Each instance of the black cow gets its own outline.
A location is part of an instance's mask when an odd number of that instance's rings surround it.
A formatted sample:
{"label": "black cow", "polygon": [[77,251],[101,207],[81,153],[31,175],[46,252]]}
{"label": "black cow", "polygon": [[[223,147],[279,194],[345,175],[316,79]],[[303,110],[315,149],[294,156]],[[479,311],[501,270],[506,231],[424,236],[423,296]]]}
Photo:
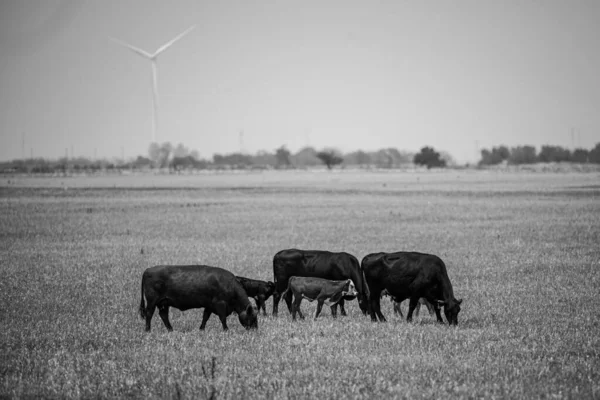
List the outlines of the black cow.
{"label": "black cow", "polygon": [[[146,269],[143,274],[141,288],[141,301],[139,309],[140,314],[146,321],[146,332],[151,330],[151,320],[156,307],[158,307],[160,316],[169,332],[173,330],[168,318],[169,307],[174,307],[182,311],[194,308],[205,308],[200,329],[204,329],[211,313],[218,314],[224,330],[228,330],[225,318],[233,312],[237,312],[240,323],[247,329],[257,328],[257,316],[242,286],[236,279],[234,274],[222,268],[200,265],[188,265],[184,266],[168,265],[160,265]],[[146,297],[147,305],[143,304]]]}
{"label": "black cow", "polygon": [[274,283],[260,280],[256,280],[243,277],[237,275],[236,278],[240,283],[246,292],[247,296],[254,299],[256,304],[257,310],[259,313],[262,308],[263,315],[266,315],[265,303],[268,298],[272,295],[275,289]]}
{"label": "black cow", "polygon": [[421,296],[434,305],[437,321],[443,322],[440,313],[440,307],[444,306],[444,312],[449,325],[457,325],[457,318],[462,300],[457,300],[454,296],[452,285],[449,279],[444,262],[438,257],[434,255],[415,252],[396,252],[394,253],[373,253],[364,257],[361,264],[370,290],[370,311],[372,320],[387,321],[380,310],[380,300],[381,292],[385,289],[398,303],[410,298],[409,310],[407,316],[407,321],[412,321],[412,316]]}
{"label": "black cow", "polygon": [[303,297],[312,302],[317,299],[317,309],[314,317],[315,321],[321,312],[323,304],[327,304],[329,306],[333,306],[343,300],[344,296],[357,296],[356,288],[351,279],[341,280],[329,280],[321,278],[311,277],[301,277],[293,276],[288,281],[288,287],[281,296],[285,296],[288,291],[293,294],[294,298],[292,305],[292,319],[296,321],[296,313],[299,313],[301,319],[305,319],[300,309],[300,305]]}
{"label": "black cow", "polygon": [[[420,298],[414,311],[414,316],[418,316],[420,311],[421,305],[425,305],[427,307],[429,314],[433,316],[435,313],[435,307],[424,298]],[[401,308],[401,302],[396,301],[393,297],[391,297],[385,288],[381,293],[381,297],[386,296],[390,296],[390,299],[392,301],[393,305],[394,314],[399,315],[403,318],[403,314]]]}
{"label": "black cow", "polygon": [[[335,253],[327,251],[290,249],[280,251],[274,256],[273,267],[275,290],[273,297],[273,317],[278,314],[278,306],[282,293],[286,290],[290,277],[294,276],[317,277],[332,280],[340,280],[351,279],[356,287],[359,306],[363,313],[367,315],[369,300],[369,290],[357,259],[353,255],[343,252]],[[353,300],[352,296],[346,296],[340,302],[331,307],[333,317],[337,315],[337,304],[339,304],[342,315],[346,315],[344,300]],[[288,292],[284,298],[289,311],[292,312],[292,293]]]}

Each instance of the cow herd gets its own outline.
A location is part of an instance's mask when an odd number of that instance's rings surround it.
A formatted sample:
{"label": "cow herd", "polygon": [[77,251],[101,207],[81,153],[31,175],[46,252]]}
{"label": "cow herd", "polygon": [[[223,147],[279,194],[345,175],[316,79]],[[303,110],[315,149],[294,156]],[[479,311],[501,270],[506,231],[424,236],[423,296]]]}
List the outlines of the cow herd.
{"label": "cow herd", "polygon": [[[273,260],[274,283],[237,276],[225,269],[202,265],[160,265],[146,269],[142,275],[140,313],[146,322],[146,331],[150,331],[152,318],[156,308],[167,330],[172,330],[169,318],[169,308],[173,307],[183,311],[194,308],[205,308],[200,329],[204,329],[211,314],[218,315],[224,330],[228,330],[226,317],[235,311],[242,326],[248,329],[258,328],[257,315],[261,309],[266,316],[265,301],[273,295],[273,317],[277,316],[279,303],[282,298],[295,321],[297,316],[304,318],[300,308],[301,300],[317,301],[316,320],[324,304],[331,307],[332,316],[336,318],[338,306],[342,315],[346,315],[345,302],[356,298],[363,314],[371,317],[372,321],[387,321],[381,311],[380,301],[383,296],[389,296],[395,303],[394,310],[402,315],[399,306],[400,302],[409,298],[407,321],[411,321],[414,313],[423,303],[427,306],[431,314],[435,313],[438,322],[443,323],[441,308],[449,325],[457,325],[461,301],[456,299],[444,262],[435,255],[414,252],[374,253],[366,255],[360,264],[356,257],[348,253],[313,250],[288,249],[276,253]],[[256,304],[256,310],[248,299],[253,298]]]}

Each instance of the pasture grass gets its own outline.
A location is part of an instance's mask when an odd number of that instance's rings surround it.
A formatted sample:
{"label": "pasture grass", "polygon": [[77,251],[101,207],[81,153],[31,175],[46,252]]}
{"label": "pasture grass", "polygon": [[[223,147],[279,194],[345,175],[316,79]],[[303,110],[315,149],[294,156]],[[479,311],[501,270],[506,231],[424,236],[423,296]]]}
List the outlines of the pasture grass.
{"label": "pasture grass", "polygon": [[[118,185],[86,188],[83,179],[65,190],[59,180],[45,181],[43,186],[26,181],[0,188],[0,319],[0,397],[23,398],[600,398],[600,307],[597,300],[600,287],[600,206],[597,174],[531,175],[505,174],[496,182],[489,175],[375,174],[318,174],[313,187],[305,174],[283,174],[262,178],[225,175],[217,182],[198,175],[169,186],[171,177],[151,177],[154,188],[129,188]],[[142,271],[151,265],[199,263],[218,266],[251,278],[272,280],[272,256],[279,250],[292,247],[351,252],[359,258],[376,251],[413,250],[437,254],[446,262],[456,297],[464,299],[457,329],[437,324],[424,309],[411,325],[393,315],[391,302],[381,302],[389,323],[373,323],[361,314],[356,301],[346,304],[350,316],[333,319],[326,309],[316,322],[310,318],[294,323],[282,302],[278,319],[260,316],[258,332],[244,331],[234,314],[228,318],[229,332],[223,332],[217,316],[212,316],[205,331],[200,333],[201,310],[170,311],[174,332],[168,333],[156,313],[149,334],[137,313]],[[316,305],[304,301],[301,309],[312,318]]]}

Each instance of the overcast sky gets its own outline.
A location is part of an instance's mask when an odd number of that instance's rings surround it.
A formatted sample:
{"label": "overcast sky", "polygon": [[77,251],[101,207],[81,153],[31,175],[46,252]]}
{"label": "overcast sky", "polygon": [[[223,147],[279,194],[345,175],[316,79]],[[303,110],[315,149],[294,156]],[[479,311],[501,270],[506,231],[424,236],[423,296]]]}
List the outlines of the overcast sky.
{"label": "overcast sky", "polygon": [[600,1],[511,1],[399,1],[308,1],[114,1],[0,0],[0,160],[31,156],[61,157],[68,148],[75,156],[104,157],[146,155],[152,128],[152,75],[150,62],[107,39],[110,35],[151,52],[193,24],[198,27],[158,57],[159,120],[157,141],[181,142],[208,158],[215,152],[272,150],[284,144],[294,152],[307,145],[319,148],[330,146],[345,151],[391,147],[414,152],[426,144],[451,153],[458,161],[474,161],[479,147],[553,144],[591,148],[600,138]]}

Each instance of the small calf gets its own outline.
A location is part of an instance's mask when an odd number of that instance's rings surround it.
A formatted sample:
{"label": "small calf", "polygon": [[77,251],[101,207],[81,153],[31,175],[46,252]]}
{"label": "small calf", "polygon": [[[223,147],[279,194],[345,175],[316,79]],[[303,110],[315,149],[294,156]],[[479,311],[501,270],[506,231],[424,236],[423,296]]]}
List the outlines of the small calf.
{"label": "small calf", "polygon": [[[428,311],[431,316],[435,315],[435,309],[433,305],[424,298],[420,298],[415,309],[415,316],[419,315],[421,305],[425,305],[427,307]],[[381,297],[385,296],[389,296],[391,301],[393,302],[393,306],[394,314],[399,315],[403,318],[403,314],[401,308],[401,302],[399,302],[394,298],[384,289],[381,294]]]}
{"label": "small calf", "polygon": [[275,283],[268,281],[256,280],[238,276],[235,277],[242,286],[246,292],[247,296],[254,299],[258,311],[262,310],[264,315],[266,316],[265,303],[268,298],[274,293],[275,287]]}
{"label": "small calf", "polygon": [[317,308],[314,319],[316,320],[320,313],[324,304],[332,306],[342,300],[344,296],[356,296],[357,292],[352,279],[340,280],[330,280],[314,277],[302,277],[294,276],[289,279],[287,288],[282,295],[282,298],[290,290],[294,297],[292,305],[292,319],[296,321],[296,313],[298,313],[301,319],[305,319],[300,309],[300,305],[303,298],[311,301],[317,300]]}

